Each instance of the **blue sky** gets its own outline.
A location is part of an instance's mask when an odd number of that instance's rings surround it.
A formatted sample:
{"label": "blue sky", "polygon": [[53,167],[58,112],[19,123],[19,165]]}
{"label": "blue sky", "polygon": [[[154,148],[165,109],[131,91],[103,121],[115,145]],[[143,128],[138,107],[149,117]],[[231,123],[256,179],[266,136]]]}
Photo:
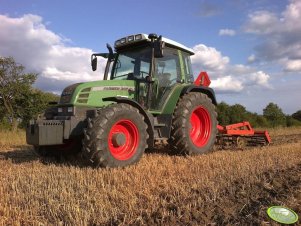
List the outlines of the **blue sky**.
{"label": "blue sky", "polygon": [[0,56],[12,56],[29,70],[40,73],[36,86],[47,91],[60,92],[63,87],[73,82],[95,80],[102,76],[103,68],[96,72],[91,72],[89,64],[89,55],[93,52],[107,51],[104,45],[108,42],[113,44],[115,40],[128,34],[143,33],[156,33],[177,41],[193,49],[196,53],[192,60],[196,76],[200,70],[207,70],[212,80],[212,87],[216,90],[218,101],[225,101],[230,104],[239,103],[245,106],[248,110],[261,113],[263,108],[270,102],[277,103],[285,113],[291,114],[301,108],[301,42],[301,6],[300,1],[271,0],[251,1],[238,0],[220,1],[198,0],[184,1],[176,0],[160,1],[156,0],[148,1],[139,0],[89,1],[70,0],[62,1],[28,1],[0,0]]}

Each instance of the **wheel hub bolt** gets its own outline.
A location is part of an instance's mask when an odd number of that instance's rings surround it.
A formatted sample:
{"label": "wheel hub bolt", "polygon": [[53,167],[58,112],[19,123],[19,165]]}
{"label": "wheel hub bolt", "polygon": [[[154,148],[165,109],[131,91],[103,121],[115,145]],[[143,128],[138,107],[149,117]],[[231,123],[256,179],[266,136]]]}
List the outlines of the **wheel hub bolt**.
{"label": "wheel hub bolt", "polygon": [[112,137],[112,142],[114,147],[119,147],[125,144],[126,140],[126,138],[124,134],[122,133],[115,133]]}

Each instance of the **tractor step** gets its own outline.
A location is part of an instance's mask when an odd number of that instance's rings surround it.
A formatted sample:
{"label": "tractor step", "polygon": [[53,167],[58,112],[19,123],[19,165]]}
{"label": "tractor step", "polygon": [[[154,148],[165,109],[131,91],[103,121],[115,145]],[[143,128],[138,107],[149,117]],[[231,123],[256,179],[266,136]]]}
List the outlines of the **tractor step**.
{"label": "tractor step", "polygon": [[154,124],[155,129],[157,127],[165,127],[167,125],[163,123],[160,124]]}

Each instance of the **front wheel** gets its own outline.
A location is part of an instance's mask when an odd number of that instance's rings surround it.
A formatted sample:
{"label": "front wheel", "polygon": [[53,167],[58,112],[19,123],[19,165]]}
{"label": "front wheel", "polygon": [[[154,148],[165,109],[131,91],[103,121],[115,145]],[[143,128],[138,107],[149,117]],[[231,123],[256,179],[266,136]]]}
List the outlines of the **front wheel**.
{"label": "front wheel", "polygon": [[147,127],[146,123],[144,122],[144,118],[137,109],[127,104],[122,103],[112,105],[103,109],[99,113],[99,115],[88,123],[88,127],[85,132],[85,136],[83,142],[83,153],[95,166],[110,167],[121,167],[133,164],[139,161],[147,146],[148,135],[146,131]]}
{"label": "front wheel", "polygon": [[173,115],[173,120],[172,125],[171,136],[169,140],[170,147],[172,151],[176,153],[193,155],[194,154],[202,154],[207,152],[211,150],[215,142],[217,131],[217,114],[215,110],[215,107],[210,98],[206,95],[201,93],[191,92],[181,97],[177,105]]}

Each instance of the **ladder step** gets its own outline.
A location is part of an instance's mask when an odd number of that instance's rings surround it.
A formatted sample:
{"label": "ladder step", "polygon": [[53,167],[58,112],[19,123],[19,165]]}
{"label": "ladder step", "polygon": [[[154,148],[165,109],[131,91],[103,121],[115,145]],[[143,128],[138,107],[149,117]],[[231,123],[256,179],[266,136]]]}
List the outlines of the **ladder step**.
{"label": "ladder step", "polygon": [[167,125],[165,124],[154,124],[154,127],[165,127]]}
{"label": "ladder step", "polygon": [[159,138],[155,138],[155,140],[162,141],[167,141],[169,139],[167,138],[161,138],[157,137]]}

